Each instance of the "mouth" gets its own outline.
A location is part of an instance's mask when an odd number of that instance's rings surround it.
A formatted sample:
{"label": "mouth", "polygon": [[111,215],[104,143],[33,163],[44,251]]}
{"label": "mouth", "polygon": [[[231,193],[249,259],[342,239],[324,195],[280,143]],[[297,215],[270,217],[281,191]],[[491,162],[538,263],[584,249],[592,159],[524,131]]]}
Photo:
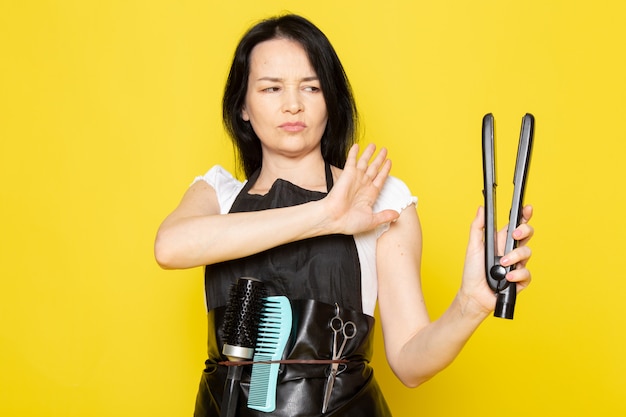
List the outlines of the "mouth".
{"label": "mouth", "polygon": [[287,122],[280,125],[279,128],[289,132],[298,132],[303,130],[306,128],[306,124],[302,122]]}

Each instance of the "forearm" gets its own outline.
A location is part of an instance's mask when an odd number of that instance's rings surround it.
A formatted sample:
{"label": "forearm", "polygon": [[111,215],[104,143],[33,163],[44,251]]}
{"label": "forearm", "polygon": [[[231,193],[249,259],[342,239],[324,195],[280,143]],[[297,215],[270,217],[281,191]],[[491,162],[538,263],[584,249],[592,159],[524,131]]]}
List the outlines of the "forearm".
{"label": "forearm", "polygon": [[[419,255],[405,256],[411,253],[410,249],[421,244],[421,233],[410,221],[412,216],[405,217],[379,239],[379,252],[384,260],[378,264],[379,282],[379,308],[383,329],[388,362],[400,380],[406,385],[412,387],[418,386],[448,366],[458,355],[466,343],[481,323],[494,311],[496,297],[487,285],[484,275],[484,252],[483,239],[484,217],[483,212],[480,208],[471,226],[461,288],[449,307],[440,318],[433,322],[429,320],[420,286]],[[507,255],[507,265],[517,264],[516,269],[506,277],[521,289],[530,282],[530,273],[524,266],[530,256],[530,250],[523,244],[533,235],[533,228],[523,223],[518,229],[519,233],[516,239],[521,240],[522,244]],[[530,219],[531,211],[527,208],[524,223]],[[406,229],[408,233],[401,233]]]}
{"label": "forearm", "polygon": [[333,233],[322,202],[317,201],[291,207],[233,214],[183,217],[165,221],[159,230],[155,244],[155,254],[157,261],[162,267],[176,269],[189,268],[244,257],[287,243],[308,238]]}
{"label": "forearm", "polygon": [[354,145],[351,149],[343,171],[333,188],[323,199],[285,208],[221,215],[217,196],[213,187],[203,181],[196,182],[185,194],[180,204],[161,225],[155,241],[155,258],[163,268],[189,268],[243,257],[288,243],[312,237],[334,234],[352,235],[372,230],[381,224],[390,222],[398,218],[398,213],[392,209],[374,213],[372,207],[389,173],[390,163],[386,158],[386,152],[382,151],[369,163],[375,149],[373,145],[368,146],[357,162],[358,147]]}
{"label": "forearm", "polygon": [[409,339],[396,354],[392,366],[399,379],[406,385],[410,387],[415,387],[431,378],[452,363],[477,328],[488,315],[487,311],[478,306],[470,299],[459,293],[441,317],[422,328]]}

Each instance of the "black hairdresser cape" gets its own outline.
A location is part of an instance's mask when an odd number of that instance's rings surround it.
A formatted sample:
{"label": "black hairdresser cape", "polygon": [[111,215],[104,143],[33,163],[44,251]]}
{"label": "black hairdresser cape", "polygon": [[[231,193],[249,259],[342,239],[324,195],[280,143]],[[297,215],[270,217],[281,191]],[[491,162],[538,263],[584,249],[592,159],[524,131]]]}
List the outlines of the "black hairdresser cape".
{"label": "black hairdresser cape", "polygon": [[[228,360],[220,353],[224,342],[222,338],[222,324],[231,286],[241,277],[254,277],[263,281],[270,295],[285,295],[290,299],[293,318],[291,334],[282,359],[295,360],[329,360],[332,355],[332,332],[329,322],[339,309],[343,321],[353,321],[357,327],[357,336],[346,343],[343,358],[348,361],[337,376],[326,412],[321,413],[325,386],[330,366],[326,364],[296,363],[282,364],[278,376],[276,410],[267,413],[247,408],[251,364],[244,367],[236,416],[242,417],[278,416],[389,417],[391,413],[374,378],[373,370],[369,364],[373,351],[373,317],[362,313],[360,264],[353,236],[329,235],[300,241],[280,246],[248,257],[207,266],[205,272],[205,287],[208,312],[208,354],[196,401],[194,417],[219,417],[227,369],[221,362]],[[248,194],[259,173],[253,174],[235,200],[230,212],[244,212],[292,206],[323,198],[327,194],[303,189],[284,180],[277,180],[266,195]],[[328,163],[326,169],[327,190],[334,184]]]}

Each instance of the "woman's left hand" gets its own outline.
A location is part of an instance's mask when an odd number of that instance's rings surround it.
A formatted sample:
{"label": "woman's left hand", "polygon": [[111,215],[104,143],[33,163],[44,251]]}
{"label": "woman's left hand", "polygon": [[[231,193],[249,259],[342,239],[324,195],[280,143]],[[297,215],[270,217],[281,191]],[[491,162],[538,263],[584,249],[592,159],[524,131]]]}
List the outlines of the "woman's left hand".
{"label": "woman's left hand", "polygon": [[[467,307],[480,309],[488,313],[495,309],[496,296],[486,283],[484,245],[484,208],[480,207],[471,225],[469,242],[467,249],[461,289],[460,293],[467,302]],[[505,277],[510,282],[515,283],[518,293],[529,285],[531,281],[531,272],[525,267],[531,256],[531,249],[526,245],[535,232],[533,228],[529,223],[533,211],[532,206],[528,205],[522,209],[522,221],[513,233],[513,237],[518,243],[518,247],[513,250],[500,259],[501,265],[506,266],[515,265],[515,269],[511,270]],[[507,232],[506,227],[497,233],[498,253],[502,255]]]}

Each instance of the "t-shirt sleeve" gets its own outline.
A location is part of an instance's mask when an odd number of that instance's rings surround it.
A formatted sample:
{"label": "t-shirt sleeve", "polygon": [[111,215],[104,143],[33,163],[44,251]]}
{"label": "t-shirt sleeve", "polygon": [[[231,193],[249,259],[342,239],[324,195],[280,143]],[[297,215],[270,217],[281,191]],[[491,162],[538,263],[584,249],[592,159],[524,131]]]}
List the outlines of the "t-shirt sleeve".
{"label": "t-shirt sleeve", "polygon": [[[394,210],[400,213],[407,207],[417,204],[417,197],[412,195],[407,185],[401,180],[395,177],[389,176],[383,186],[378,198],[373,207],[374,212],[378,212],[383,210],[390,209]],[[376,237],[378,237],[389,229],[389,222],[380,226],[376,230]]]}
{"label": "t-shirt sleeve", "polygon": [[219,165],[215,165],[203,175],[195,178],[191,185],[192,185],[199,181],[204,181],[214,188],[217,196],[221,214],[225,214],[228,213],[235,199],[243,187],[245,183],[238,180],[232,176],[232,174]]}

